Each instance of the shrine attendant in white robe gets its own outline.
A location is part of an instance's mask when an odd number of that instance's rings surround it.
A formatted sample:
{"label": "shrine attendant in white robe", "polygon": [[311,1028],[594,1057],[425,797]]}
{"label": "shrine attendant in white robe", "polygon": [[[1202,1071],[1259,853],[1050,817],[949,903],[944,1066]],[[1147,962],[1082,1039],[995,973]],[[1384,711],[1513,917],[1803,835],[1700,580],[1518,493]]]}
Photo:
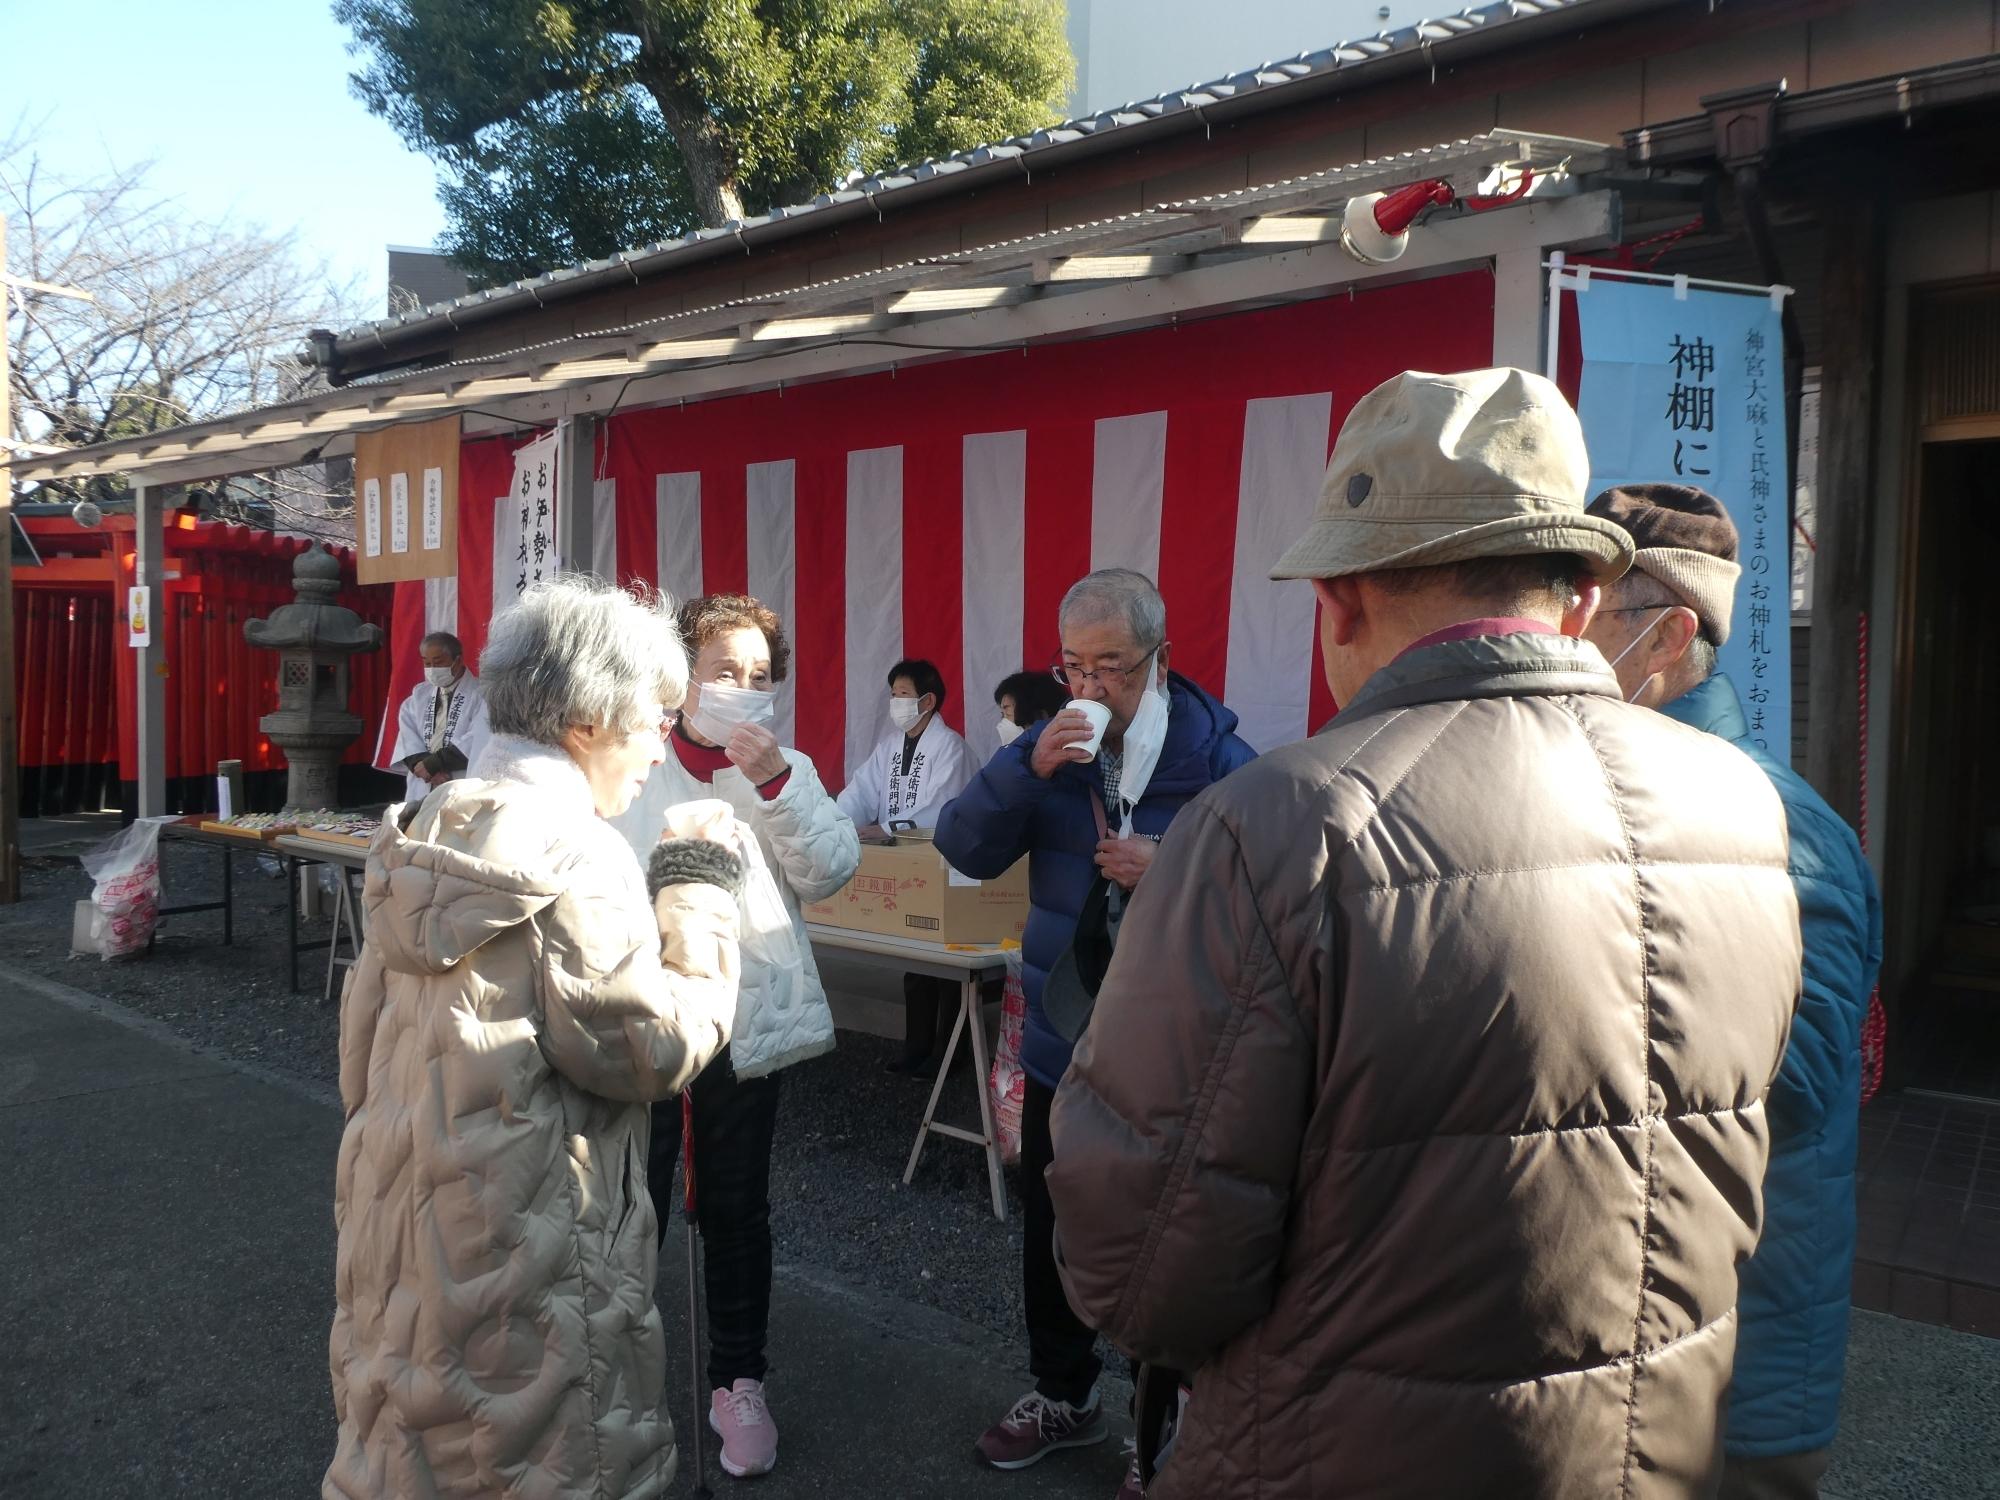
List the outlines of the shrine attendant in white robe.
{"label": "shrine attendant in white robe", "polygon": [[858,826],[888,827],[898,822],[922,828],[934,828],[945,804],[958,795],[978,769],[961,737],[939,717],[948,691],[936,665],[920,659],[900,661],[888,672],[890,727],[838,798],[840,808]]}
{"label": "shrine attendant in white robe", "polygon": [[[945,805],[960,793],[979,769],[961,737],[939,718],[948,691],[936,665],[919,659],[898,662],[888,673],[890,728],[838,798],[840,808],[858,825],[884,827],[902,823],[933,829]],[[923,1072],[935,1044],[941,1017],[959,1002],[959,988],[947,981],[905,974],[906,1027],[904,1056],[889,1065],[892,1072]],[[954,1061],[970,1058],[969,1046]]]}
{"label": "shrine attendant in white robe", "polygon": [[433,632],[421,644],[424,677],[399,709],[397,743],[390,759],[407,774],[409,802],[421,801],[431,788],[463,774],[485,746],[490,735],[486,708],[476,677],[466,669],[461,641],[449,632]]}

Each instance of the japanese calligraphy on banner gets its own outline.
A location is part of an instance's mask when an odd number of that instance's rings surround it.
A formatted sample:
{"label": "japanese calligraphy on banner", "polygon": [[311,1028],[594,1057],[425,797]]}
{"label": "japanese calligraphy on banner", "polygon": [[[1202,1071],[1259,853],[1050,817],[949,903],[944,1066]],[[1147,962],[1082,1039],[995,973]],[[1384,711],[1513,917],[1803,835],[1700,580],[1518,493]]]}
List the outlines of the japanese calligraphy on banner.
{"label": "japanese calligraphy on banner", "polygon": [[555,578],[561,564],[556,545],[556,510],[559,437],[553,431],[515,451],[512,481],[508,496],[500,502],[495,517],[497,544],[495,550],[494,611],[504,608],[532,586]]}
{"label": "japanese calligraphy on banner", "polygon": [[360,583],[369,584],[453,577],[457,571],[458,494],[460,420],[457,416],[426,422],[410,422],[356,435],[354,459],[360,547],[357,569]]}
{"label": "japanese calligraphy on banner", "polygon": [[1583,362],[1578,405],[1591,463],[1590,494],[1623,484],[1673,482],[1702,488],[1722,500],[1739,529],[1741,574],[1728,641],[1718,662],[1739,689],[1755,744],[1787,762],[1791,743],[1790,642],[1791,572],[1781,314],[1772,296],[1593,277],[1575,289]]}

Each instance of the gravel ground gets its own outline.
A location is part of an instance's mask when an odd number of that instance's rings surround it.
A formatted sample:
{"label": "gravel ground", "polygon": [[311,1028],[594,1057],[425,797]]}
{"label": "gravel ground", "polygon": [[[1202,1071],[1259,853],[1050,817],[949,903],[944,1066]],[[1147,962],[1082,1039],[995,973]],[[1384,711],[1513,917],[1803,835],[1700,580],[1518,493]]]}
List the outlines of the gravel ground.
{"label": "gravel ground", "polygon": [[[910,1188],[900,1182],[930,1083],[883,1072],[901,1044],[844,1031],[835,1053],[786,1071],[774,1158],[773,1213],[777,1258],[868,1289],[928,1305],[1010,1336],[1020,1329],[1018,1191],[1008,1173],[1009,1220],[1003,1225],[990,1213],[983,1158],[974,1147],[934,1136]],[[150,956],[111,962],[68,955],[72,905],[89,896],[90,882],[73,860],[24,860],[22,904],[0,910],[0,958],[161,1020],[198,1049],[327,1087],[337,1086],[337,1011],[318,1000],[325,950],[300,958],[305,995],[288,992],[284,971],[285,887],[259,871],[254,852],[235,853],[235,945],[222,946],[220,912],[166,918]],[[219,858],[206,848],[168,844],[165,855],[166,902],[173,904],[220,898]],[[949,1081],[940,1115],[949,1122],[977,1125],[969,1070]],[[325,920],[301,921],[302,941],[326,936]]]}

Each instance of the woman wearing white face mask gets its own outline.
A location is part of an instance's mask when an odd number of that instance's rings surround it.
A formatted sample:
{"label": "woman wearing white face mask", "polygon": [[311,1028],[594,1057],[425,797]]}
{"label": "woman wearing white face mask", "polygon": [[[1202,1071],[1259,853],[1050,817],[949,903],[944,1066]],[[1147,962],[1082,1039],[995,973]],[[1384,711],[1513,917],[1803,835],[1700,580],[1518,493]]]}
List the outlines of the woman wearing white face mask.
{"label": "woman wearing white face mask", "polygon": [[[731,1047],[693,1083],[693,1147],[706,1259],[711,1425],[721,1434],[723,1467],[738,1477],[766,1473],[776,1461],[777,1432],[763,1390],[772,1272],[769,1177],[781,1069],[832,1049],[833,1021],[804,927],[802,904],[832,895],[854,875],[860,852],[856,829],[824,788],[809,757],[781,746],[773,731],[776,690],[788,671],[790,651],[779,616],[747,595],[714,595],[692,600],[680,609],[680,629],[694,661],[686,704],[641,798],[617,825],[642,857],[658,841],[669,807],[717,797],[732,807],[746,878],[740,903],[741,979]],[[683,1136],[680,1104],[674,1099],[654,1108],[648,1178],[664,1235]]]}
{"label": "woman wearing white face mask", "polygon": [[484,698],[477,679],[466,667],[461,641],[454,635],[440,631],[426,636],[419,647],[424,675],[399,710],[397,741],[390,760],[391,767],[402,770],[407,776],[407,801],[420,802],[431,788],[462,775],[485,747],[490,735]]}
{"label": "woman wearing white face mask", "polygon": [[891,728],[852,777],[838,799],[841,808],[857,825],[887,828],[902,823],[932,829],[945,804],[960,792],[976,770],[961,736],[940,718],[948,690],[938,669],[927,660],[913,659],[896,662],[887,675],[889,694],[887,710]]}
{"label": "woman wearing white face mask", "polygon": [[[940,718],[948,691],[938,668],[926,659],[899,660],[887,673],[889,730],[851,778],[839,798],[840,807],[859,825],[885,828],[901,824],[933,829],[945,805],[963,789],[977,769],[962,738]],[[906,1028],[904,1057],[889,1066],[892,1072],[922,1072],[937,1038],[939,1013],[957,1004],[957,990],[948,982],[915,975],[905,975]]]}
{"label": "woman wearing white face mask", "polygon": [[1000,744],[1004,747],[1011,744],[1028,728],[1061,712],[1067,701],[1067,694],[1055,684],[1047,672],[1023,670],[1004,677],[994,690],[994,700],[1002,715],[996,730]]}

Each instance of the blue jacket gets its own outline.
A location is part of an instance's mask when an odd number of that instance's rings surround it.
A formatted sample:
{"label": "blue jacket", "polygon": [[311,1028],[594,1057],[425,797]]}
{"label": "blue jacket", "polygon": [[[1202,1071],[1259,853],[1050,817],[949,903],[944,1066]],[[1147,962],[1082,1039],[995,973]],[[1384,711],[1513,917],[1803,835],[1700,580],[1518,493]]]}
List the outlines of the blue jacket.
{"label": "blue jacket", "polygon": [[1855,1178],[1861,1069],[1860,1037],[1882,954],[1882,912],[1876,884],[1853,831],[1797,773],[1749,743],[1747,719],[1733,683],[1720,673],[1663,708],[1666,715],[1730,741],[1749,754],[1772,781],[1788,814],[1791,871],[1800,909],[1804,956],[1802,996],[1784,1055],[1766,1105],[1773,1143],[1765,1181],[1763,1237],[1740,1277],[1738,1340],[1725,1443],[1730,1454],[1765,1458],[1819,1449],[1834,1439],[1844,1375],[1856,1230]]}
{"label": "blue jacket", "polygon": [[[1030,856],[1030,911],[1023,939],[1024,986],[1028,1012],[1022,1047],[1023,1066],[1031,1078],[1053,1090],[1068,1068],[1072,1047],[1046,1020],[1041,1007],[1042,986],[1051,967],[1069,945],[1083,901],[1097,873],[1094,858],[1098,837],[1088,791],[1103,788],[1098,764],[1064,766],[1047,780],[1035,776],[1029,765],[1045,720],[999,751],[940,816],[934,833],[936,847],[960,872],[983,880],[998,877],[1025,855]],[[1256,751],[1234,734],[1237,716],[1193,683],[1170,672],[1170,718],[1160,760],[1132,819],[1137,833],[1161,836],[1182,807],[1205,788],[1254,759]]]}

